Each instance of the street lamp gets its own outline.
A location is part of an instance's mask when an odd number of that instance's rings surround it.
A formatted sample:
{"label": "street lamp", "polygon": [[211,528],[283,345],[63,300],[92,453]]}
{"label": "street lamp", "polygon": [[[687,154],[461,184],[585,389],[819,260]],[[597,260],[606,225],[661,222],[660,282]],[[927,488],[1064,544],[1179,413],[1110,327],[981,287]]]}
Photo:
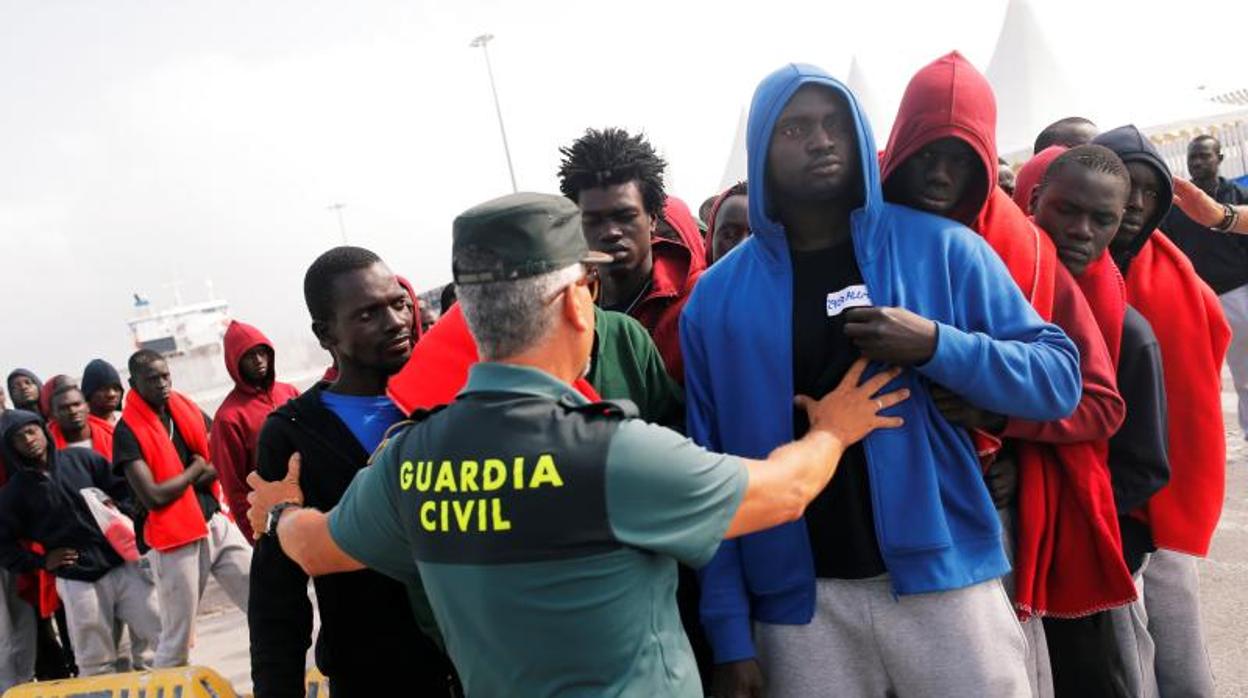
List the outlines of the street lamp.
{"label": "street lamp", "polygon": [[494,39],[494,35],[486,33],[475,37],[470,43],[470,47],[482,49],[485,59],[490,85],[500,129],[508,169],[513,192],[518,191],[502,115],[488,53],[488,43]]}
{"label": "street lamp", "polygon": [[342,210],[347,205],[343,203],[335,203],[328,206],[326,210],[331,210],[336,212],[338,225],[339,227],[343,245],[347,245],[348,243]]}

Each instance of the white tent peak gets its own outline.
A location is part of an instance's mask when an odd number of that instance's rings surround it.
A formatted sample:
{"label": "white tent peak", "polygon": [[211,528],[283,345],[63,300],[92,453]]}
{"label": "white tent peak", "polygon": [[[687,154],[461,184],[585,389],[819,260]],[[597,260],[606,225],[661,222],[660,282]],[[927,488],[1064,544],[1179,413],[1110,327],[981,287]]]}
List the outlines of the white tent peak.
{"label": "white tent peak", "polygon": [[1029,0],[1010,0],[996,46],[985,74],[995,93],[998,109],[997,142],[999,152],[1007,153],[1028,148],[1041,129],[1056,120],[1076,113],[1079,102],[1071,80],[1066,76],[1061,63],[1040,29]]}
{"label": "white tent peak", "polygon": [[856,55],[851,58],[846,85],[855,96],[862,111],[866,114],[879,147],[883,147],[891,128],[892,115],[882,110],[878,94],[874,89],[861,60]]}

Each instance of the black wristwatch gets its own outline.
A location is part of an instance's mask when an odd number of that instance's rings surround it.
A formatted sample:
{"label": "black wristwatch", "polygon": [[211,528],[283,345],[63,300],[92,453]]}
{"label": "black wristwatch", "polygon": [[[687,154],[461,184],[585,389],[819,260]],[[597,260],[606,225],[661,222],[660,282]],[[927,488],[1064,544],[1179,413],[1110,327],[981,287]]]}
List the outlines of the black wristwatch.
{"label": "black wristwatch", "polygon": [[289,509],[302,508],[301,504],[291,501],[285,501],[274,505],[269,511],[267,515],[265,530],[265,534],[275,539],[277,538],[277,527],[281,516],[283,512]]}

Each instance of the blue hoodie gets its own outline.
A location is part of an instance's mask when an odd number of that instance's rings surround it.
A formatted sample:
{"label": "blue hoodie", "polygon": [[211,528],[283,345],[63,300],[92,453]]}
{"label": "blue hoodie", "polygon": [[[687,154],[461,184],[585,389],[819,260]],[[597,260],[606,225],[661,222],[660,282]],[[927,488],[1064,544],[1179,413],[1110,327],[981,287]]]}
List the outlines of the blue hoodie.
{"label": "blue hoodie", "polygon": [[[874,432],[864,441],[879,545],[896,593],[913,594],[957,589],[999,577],[1008,571],[998,518],[982,480],[978,457],[966,432],[949,424],[937,411],[928,391],[930,383],[945,385],[987,411],[1043,422],[1068,416],[1079,401],[1081,389],[1077,349],[1058,327],[1044,322],[1028,303],[998,257],[980,236],[953,221],[882,201],[875,143],[856,98],[840,83],[813,66],[789,65],[768,76],[758,87],[751,106],[747,138],[749,182],[764,183],[766,154],[777,117],[800,86],[820,84],[844,96],[854,113],[863,173],[864,205],[851,213],[852,239],[860,271],[873,305],[903,307],[938,323],[936,354],[925,364],[904,372],[889,388],[909,387],[913,397],[888,411],[906,419],[904,428]],[[773,216],[766,186],[750,187],[749,208],[752,236],[703,275],[682,315],[681,338],[685,358],[689,437],[711,449],[759,459],[793,438],[792,271],[785,229]],[[803,625],[813,618],[815,590],[813,562],[804,520],[726,542],[702,572],[702,617],[718,663],[753,657],[749,620]]]}

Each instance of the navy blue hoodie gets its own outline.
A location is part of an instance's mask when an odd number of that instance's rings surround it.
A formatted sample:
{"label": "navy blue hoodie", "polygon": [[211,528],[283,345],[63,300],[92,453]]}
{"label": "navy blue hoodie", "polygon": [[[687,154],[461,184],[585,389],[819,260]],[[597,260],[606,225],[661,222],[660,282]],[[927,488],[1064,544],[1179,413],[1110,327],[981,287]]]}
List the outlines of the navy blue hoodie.
{"label": "navy blue hoodie", "polygon": [[[39,543],[47,550],[64,547],[73,548],[80,554],[76,565],[62,567],[54,572],[55,576],[92,583],[123,562],[99,529],[80,493],[81,488],[97,487],[112,497],[127,514],[131,506],[130,490],[124,480],[113,474],[110,463],[91,449],[79,448],[57,449],[41,417],[24,410],[10,410],[0,415],[0,448],[11,469],[10,481],[0,490],[0,566],[20,574],[44,567],[44,557],[20,546],[19,541],[27,540]],[[10,438],[19,428],[32,423],[39,424],[48,439],[48,470],[43,470],[28,462],[12,448]]]}
{"label": "navy blue hoodie", "polygon": [[[806,84],[822,85],[844,96],[855,114],[866,203],[851,214],[852,242],[864,282],[873,305],[903,307],[938,323],[937,353],[926,364],[906,371],[889,388],[909,387],[913,397],[888,411],[906,419],[904,428],[874,432],[864,441],[879,548],[897,594],[915,594],[960,588],[999,577],[1008,571],[997,515],[982,479],[978,458],[967,433],[943,419],[927,391],[932,382],[944,385],[993,412],[1036,421],[1058,420],[1073,412],[1081,393],[1078,352],[1065,333],[1035,314],[995,252],[975,232],[949,220],[883,201],[874,141],[864,115],[850,90],[816,67],[790,64],[767,77],[758,87],[751,106],[747,138],[750,182],[766,182],[766,155],[777,118],[796,91]],[[710,449],[759,459],[793,438],[792,268],[785,229],[775,217],[766,186],[750,187],[749,208],[752,236],[703,274],[682,316],[681,334],[685,363],[689,437]],[[813,618],[815,588],[813,562],[804,520],[726,542],[703,571],[702,617],[718,663],[753,657],[750,620],[803,625]]]}

